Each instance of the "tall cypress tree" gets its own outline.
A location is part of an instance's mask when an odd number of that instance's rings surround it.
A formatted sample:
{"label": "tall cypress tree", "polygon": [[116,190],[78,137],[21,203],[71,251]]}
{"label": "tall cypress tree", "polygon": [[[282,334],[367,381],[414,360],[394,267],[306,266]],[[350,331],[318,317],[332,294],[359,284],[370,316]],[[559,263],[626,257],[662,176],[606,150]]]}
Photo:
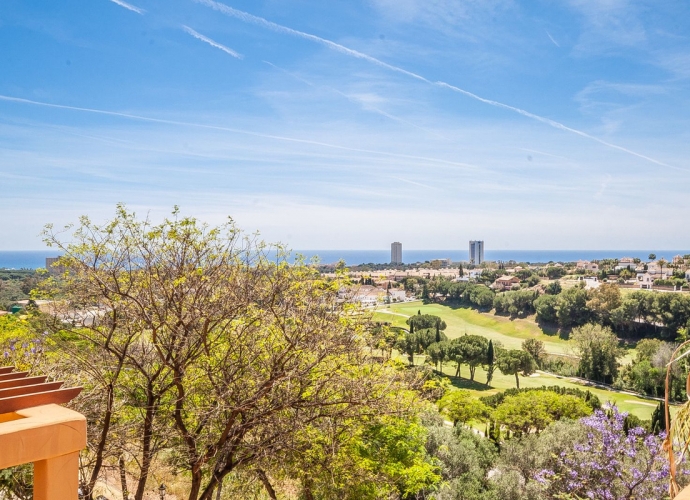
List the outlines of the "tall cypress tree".
{"label": "tall cypress tree", "polygon": [[[651,418],[651,432],[658,435],[662,430],[665,430],[665,414],[668,411],[665,406],[665,402],[661,401],[657,406],[654,411]],[[669,424],[670,422],[670,414],[669,416]]]}
{"label": "tall cypress tree", "polygon": [[435,341],[438,342],[436,343],[441,342],[440,328],[439,323],[437,320],[436,327],[436,334]]}
{"label": "tall cypress tree", "polygon": [[495,369],[495,353],[493,343],[490,338],[489,344],[487,350],[487,378],[486,385],[489,385],[493,377],[493,373]]}

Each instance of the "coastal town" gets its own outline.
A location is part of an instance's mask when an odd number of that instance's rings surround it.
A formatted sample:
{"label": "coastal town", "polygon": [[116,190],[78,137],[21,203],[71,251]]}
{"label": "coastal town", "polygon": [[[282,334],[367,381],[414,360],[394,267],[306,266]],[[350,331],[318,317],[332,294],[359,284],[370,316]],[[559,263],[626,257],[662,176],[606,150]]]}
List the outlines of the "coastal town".
{"label": "coastal town", "polygon": [[[603,283],[613,283],[622,289],[637,289],[684,293],[690,291],[690,254],[673,256],[668,261],[653,254],[649,254],[649,260],[622,256],[618,259],[604,259],[596,261],[580,260],[573,262],[528,263],[515,261],[499,262],[484,260],[482,243],[482,252],[472,256],[475,242],[471,242],[467,261],[454,262],[450,259],[439,259],[402,266],[402,245],[397,242],[392,244],[390,268],[378,265],[376,270],[370,270],[366,264],[352,267],[347,274],[355,285],[340,292],[342,296],[368,307],[383,304],[418,300],[424,295],[424,283],[437,280],[457,283],[475,281],[484,283],[495,292],[515,291],[523,289],[543,290],[544,285],[557,279],[566,287],[581,284],[587,289],[596,289]],[[336,264],[318,266],[326,278],[334,278]],[[442,298],[437,291],[426,297],[433,300]]]}

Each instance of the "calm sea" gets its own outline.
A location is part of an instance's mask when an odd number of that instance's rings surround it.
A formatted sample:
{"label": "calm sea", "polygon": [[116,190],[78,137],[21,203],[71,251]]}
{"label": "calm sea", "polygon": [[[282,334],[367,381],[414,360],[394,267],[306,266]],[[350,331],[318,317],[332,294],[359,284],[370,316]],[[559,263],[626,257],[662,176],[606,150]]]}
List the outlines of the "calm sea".
{"label": "calm sea", "polygon": [[[505,261],[514,260],[519,262],[542,263],[551,261],[558,262],[573,262],[581,259],[588,260],[611,258],[631,257],[646,260],[650,253],[655,253],[658,258],[663,257],[669,261],[676,255],[683,255],[690,254],[690,250],[530,250],[486,250],[485,255],[486,260],[498,260]],[[382,264],[390,262],[390,251],[386,250],[294,250],[293,255],[300,254],[309,259],[317,255],[322,264],[334,263],[342,259],[349,265],[368,263]],[[0,251],[0,268],[13,269],[33,269],[45,266],[45,258],[57,256],[57,252],[46,250],[42,251]],[[407,263],[422,262],[435,259],[450,259],[454,262],[468,260],[468,250],[403,250],[403,261]]]}

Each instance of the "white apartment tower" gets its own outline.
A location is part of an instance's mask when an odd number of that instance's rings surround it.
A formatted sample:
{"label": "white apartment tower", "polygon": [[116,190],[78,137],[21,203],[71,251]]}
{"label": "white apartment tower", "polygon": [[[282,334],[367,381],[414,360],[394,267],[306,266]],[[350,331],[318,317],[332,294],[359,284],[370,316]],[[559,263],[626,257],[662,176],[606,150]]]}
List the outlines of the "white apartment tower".
{"label": "white apartment tower", "polygon": [[393,242],[391,245],[391,264],[403,264],[402,255],[402,244],[399,242]]}
{"label": "white apartment tower", "polygon": [[469,264],[479,265],[484,262],[484,241],[477,241],[473,240],[469,242]]}

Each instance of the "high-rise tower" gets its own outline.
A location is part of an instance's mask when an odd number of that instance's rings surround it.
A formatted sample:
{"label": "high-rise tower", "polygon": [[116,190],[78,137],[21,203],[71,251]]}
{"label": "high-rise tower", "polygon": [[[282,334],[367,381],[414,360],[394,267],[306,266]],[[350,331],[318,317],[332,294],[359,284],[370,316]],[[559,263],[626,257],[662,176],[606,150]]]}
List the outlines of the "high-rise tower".
{"label": "high-rise tower", "polygon": [[391,264],[403,264],[402,255],[402,244],[399,242],[393,242],[391,245]]}
{"label": "high-rise tower", "polygon": [[469,242],[469,264],[480,265],[484,260],[484,241],[473,240]]}

